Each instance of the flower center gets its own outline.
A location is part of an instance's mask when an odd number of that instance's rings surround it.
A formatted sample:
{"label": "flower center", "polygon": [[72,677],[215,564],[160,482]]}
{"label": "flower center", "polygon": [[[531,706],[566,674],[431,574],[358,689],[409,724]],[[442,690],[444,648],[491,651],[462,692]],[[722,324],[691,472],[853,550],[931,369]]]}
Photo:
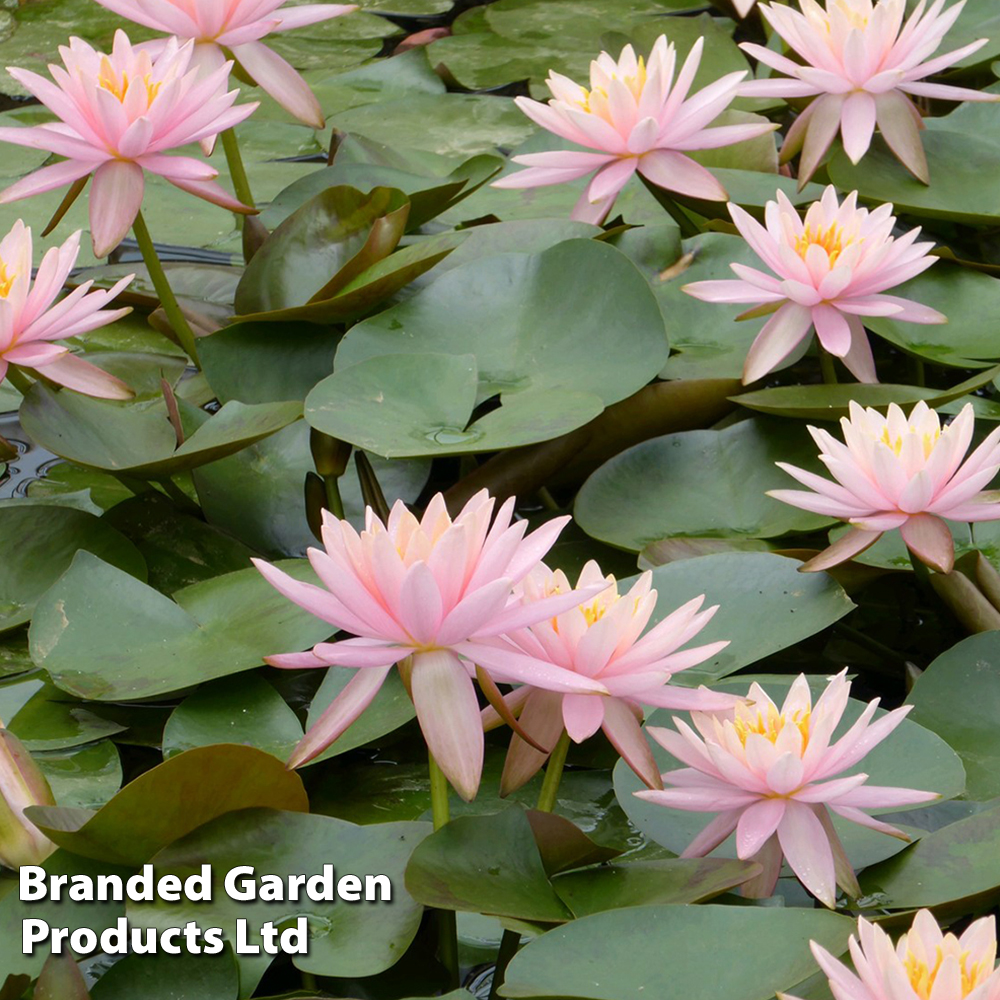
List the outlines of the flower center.
{"label": "flower center", "polygon": [[748,713],[744,714],[738,711],[733,724],[736,732],[743,746],[745,746],[750,733],[756,733],[774,744],[786,725],[795,725],[799,730],[803,740],[803,747],[808,744],[811,712],[807,710],[798,710],[787,717],[772,706],[768,706],[766,715],[757,709],[756,718]]}
{"label": "flower center", "polygon": [[[119,102],[124,103],[130,84],[129,75],[123,71],[120,76],[106,55],[102,58],[100,71],[97,81],[99,86],[113,95]],[[151,83],[149,73],[141,78],[146,90],[147,105],[152,105],[163,83]]]}
{"label": "flower center", "polygon": [[[921,1000],[929,1000],[937,977],[945,958],[944,946],[937,946],[934,965],[930,967],[925,960],[920,959],[908,950],[903,964],[913,990]],[[970,951],[958,952],[958,939],[949,933],[944,939],[944,944],[954,944],[947,952],[958,955],[961,971],[961,998],[966,997],[981,984],[985,982],[992,972],[992,962],[985,958],[973,963],[969,961]]]}
{"label": "flower center", "polygon": [[[639,100],[647,81],[647,70],[644,59],[641,55],[637,61],[637,73],[627,76],[611,75],[612,80],[620,80],[628,89],[636,100]],[[584,96],[579,103],[581,108],[588,113],[595,113],[600,114],[605,107],[608,100],[608,94],[605,88],[599,86],[585,92]]]}
{"label": "flower center", "polygon": [[830,268],[834,267],[839,257],[847,246],[853,242],[844,232],[840,226],[835,223],[827,227],[820,227],[814,230],[812,226],[807,224],[801,236],[797,237],[795,243],[795,250],[804,261],[810,248],[815,245],[821,247],[828,255]]}
{"label": "flower center", "polygon": [[[931,432],[925,432],[919,435],[924,459],[928,459],[941,437],[941,431],[938,429]],[[898,458],[901,454],[904,443],[904,435],[891,436],[888,427],[885,427],[879,440],[890,448]],[[909,429],[908,434],[917,434],[917,430]]]}
{"label": "flower center", "polygon": [[6,299],[10,293],[14,282],[17,276],[16,274],[8,274],[5,262],[0,257],[0,298]]}

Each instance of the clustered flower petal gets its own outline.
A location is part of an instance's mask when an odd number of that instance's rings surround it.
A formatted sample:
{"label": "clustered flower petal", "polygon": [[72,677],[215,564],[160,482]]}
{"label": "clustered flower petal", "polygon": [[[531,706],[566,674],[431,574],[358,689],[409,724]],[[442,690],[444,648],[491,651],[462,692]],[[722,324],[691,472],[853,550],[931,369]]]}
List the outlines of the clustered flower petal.
{"label": "clustered flower petal", "polygon": [[45,776],[24,745],[0,721],[0,863],[15,870],[23,865],[40,865],[57,847],[25,816],[25,810],[32,806],[55,806],[56,802]]}
{"label": "clustered flower petal", "polygon": [[820,200],[808,208],[804,221],[782,191],[766,206],[764,227],[738,205],[730,204],[729,211],[740,233],[772,274],[734,262],[731,266],[740,279],[697,282],[684,287],[685,292],[707,302],[748,303],[775,310],[750,348],[743,371],[743,383],[753,382],[776,369],[814,329],[823,349],[838,357],[861,382],[877,382],[874,360],[861,317],[880,316],[922,324],[940,324],[948,321],[939,311],[885,292],[927,270],[938,259],[928,255],[934,244],[916,241],[921,231],[919,227],[896,239],[892,234],[896,221],[891,203],[871,211],[857,207],[857,192],[852,192],[840,204],[835,187],[829,186]]}
{"label": "clustered flower petal", "polygon": [[[942,932],[930,911],[922,910],[916,914],[911,929],[901,936],[895,948],[886,932],[879,926],[859,917],[857,934],[848,941],[854,972],[815,942],[810,942],[814,957],[827,977],[834,996],[839,1000],[1000,1000],[1000,968],[995,968],[997,951],[995,918],[991,916],[974,921],[960,936]],[[796,1000],[780,993],[781,1000]]]}
{"label": "clustered flower petal", "polygon": [[825,0],[825,8],[815,0],[799,0],[801,12],[779,3],[760,4],[762,14],[803,64],[755,43],[743,43],[741,47],[763,64],[783,73],[786,77],[751,81],[739,89],[742,96],[815,98],[791,127],[780,153],[785,163],[802,150],[798,179],[803,187],[827,153],[839,129],[846,154],[856,164],[869,149],[876,126],[895,155],[911,173],[926,184],[931,180],[919,133],[923,127],[921,115],[911,97],[937,98],[949,101],[996,101],[999,96],[949,85],[928,83],[925,79],[954,65],[986,44],[985,38],[931,59],[966,4],[963,0],[944,10],[946,0],[920,1],[907,20],[905,0]]}
{"label": "clustered flower petal", "polygon": [[805,675],[796,678],[780,710],[757,683],[752,684],[746,700],[724,715],[691,712],[695,730],[675,716],[676,732],[651,726],[648,733],[687,767],[662,774],[665,790],[640,791],[634,794],[653,803],[687,811],[719,813],[683,852],[683,857],[705,856],[735,832],[738,857],[759,861],[764,871],[742,889],[748,895],[767,897],[774,892],[783,857],[808,890],[827,906],[834,907],[837,883],[855,899],[860,893],[853,870],[833,825],[829,811],[871,829],[909,840],[903,832],[862,812],[867,808],[891,808],[932,801],[937,794],[912,789],[866,785],[867,773],[836,777],[855,766],[902,722],[912,706],[901,707],[873,721],[879,699],[870,702],[856,722],[835,742],[832,737],[847,707],[850,687],[845,671],[833,678],[814,706]]}
{"label": "clustered flower petal", "polygon": [[[206,75],[217,71],[230,59],[235,59],[243,72],[296,118],[313,128],[322,129],[325,123],[321,108],[308,85],[294,68],[260,40],[270,34],[291,30],[331,19],[358,9],[355,4],[311,4],[284,8],[285,0],[155,0],[96,0],[105,7],[136,23],[195,43],[193,61]],[[148,51],[159,53],[168,42],[142,43]]]}
{"label": "clustered flower petal", "polygon": [[[506,697],[512,712],[520,711],[520,727],[542,747],[552,748],[564,730],[579,744],[601,730],[635,772],[649,787],[662,787],[650,747],[640,729],[644,705],[676,709],[726,710],[737,700],[727,694],[668,685],[672,675],[706,660],[729,644],[726,640],[681,650],[713,617],[719,606],[702,609],[704,594],[688,602],[643,634],[657,603],[657,592],[651,588],[651,572],[645,572],[626,594],[620,594],[615,577],[605,576],[596,562],[588,561],[578,578],[578,592],[601,586],[597,596],[580,605],[508,635],[509,642],[522,653],[601,683],[607,692],[561,693],[525,684]],[[506,795],[525,784],[540,768],[548,757],[515,733],[512,738],[501,782],[501,792]],[[523,600],[526,606],[572,590],[564,573],[541,564],[522,583]],[[491,707],[483,712],[487,728],[503,721]]]}
{"label": "clustered flower petal", "polygon": [[219,172],[206,163],[185,155],[168,156],[166,152],[222,131],[249,117],[257,104],[233,106],[239,91],[224,92],[230,69],[227,63],[203,78],[192,62],[194,42],[179,45],[176,39],[169,39],[155,59],[142,46],[133,47],[124,31],[117,31],[111,55],[102,54],[77,37],[59,49],[65,67],[49,65],[54,82],[25,69],[7,68],[12,76],[59,118],[59,122],[29,127],[0,127],[0,140],[52,152],[67,159],[45,166],[0,192],[0,205],[71,184],[93,175],[89,203],[91,230],[96,257],[106,256],[126,234],[141,208],[145,171],[158,174],[177,187],[235,212],[252,212],[214,182]]}
{"label": "clustered flower petal", "polygon": [[398,663],[430,751],[457,791],[470,800],[478,790],[483,760],[483,727],[472,678],[476,666],[497,671],[505,679],[567,692],[606,691],[603,683],[504,646],[496,637],[561,613],[596,593],[596,589],[565,592],[525,605],[513,590],[545,555],[569,519],[553,519],[526,537],[527,521],[513,522],[514,498],[504,503],[490,525],[495,501],[483,490],[470,500],[453,521],[440,493],[433,498],[419,520],[399,501],[385,524],[368,509],[365,530],[358,534],[349,523],[325,513],[322,534],[325,550],[309,549],[308,557],[323,586],[301,582],[262,560],[253,560],[263,576],[287,598],[355,638],[319,644],[310,652],[268,657],[267,663],[288,668],[339,666],[360,668],[295,750],[288,764],[299,767],[319,754],[347,729],[372,701],[393,665]]}
{"label": "clustered flower petal", "polygon": [[512,158],[529,169],[504,177],[492,186],[503,188],[527,188],[567,182],[595,173],[572,213],[574,219],[599,223],[605,219],[621,189],[636,171],[656,186],[694,198],[718,201],[728,198],[723,187],[709,171],[685,154],[692,151],[732,145],[771,132],[776,126],[761,123],[708,127],[731,103],[746,72],[730,73],[689,97],[690,90],[702,56],[704,39],[697,40],[675,79],[676,49],[663,35],[654,44],[648,64],[627,44],[617,61],[604,52],[591,65],[590,90],[553,71],[546,82],[554,98],[546,104],[522,97],[515,98],[522,111],[543,128],[592,152],[567,150],[525,154]]}
{"label": "clustered flower petal", "polygon": [[32,232],[19,220],[0,242],[0,382],[11,365],[41,372],[53,381],[89,395],[113,399],[129,399],[134,394],[122,381],[71,353],[67,347],[53,342],[88,332],[113,322],[130,312],[129,308],[105,309],[135,276],[126,276],[108,290],[91,290],[92,281],[84,282],[61,300],[56,301],[78,257],[81,233],[77,231],[59,247],[53,247],[44,256],[36,276],[32,279]]}
{"label": "clustered flower petal", "polygon": [[807,571],[820,571],[847,560],[874,544],[884,532],[898,528],[907,547],[928,566],[947,574],[954,566],[954,541],[945,521],[973,522],[1000,519],[1000,498],[982,489],[1000,472],[1000,428],[995,429],[966,460],[975,423],[973,405],[968,403],[950,425],[942,428],[938,414],[923,401],[916,403],[908,419],[896,404],[890,404],[886,415],[850,402],[850,418],[842,418],[843,444],[822,428],[808,427],[820,450],[820,458],[834,477],[835,483],[784,462],[777,465],[811,491],[783,490],[769,491],[770,496],[797,507],[847,521],[854,529],[801,568]]}

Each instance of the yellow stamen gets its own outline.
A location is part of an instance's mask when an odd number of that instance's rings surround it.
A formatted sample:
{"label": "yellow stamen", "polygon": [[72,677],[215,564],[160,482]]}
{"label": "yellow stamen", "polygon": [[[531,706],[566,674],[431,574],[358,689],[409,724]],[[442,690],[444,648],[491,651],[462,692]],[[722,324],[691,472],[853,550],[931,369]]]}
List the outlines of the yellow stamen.
{"label": "yellow stamen", "polygon": [[[107,56],[103,56],[98,81],[99,86],[110,93],[123,103],[129,88],[130,81],[127,73],[122,73],[120,78]],[[151,104],[155,99],[163,83],[151,83],[150,74],[146,74],[143,79],[147,97],[147,104]]]}
{"label": "yellow stamen", "polygon": [[834,267],[843,250],[853,242],[850,238],[845,239],[845,235],[841,227],[834,223],[828,228],[820,228],[814,231],[810,225],[806,225],[803,234],[796,239],[795,249],[801,258],[805,261],[809,248],[814,245],[820,246],[828,255],[830,268]]}
{"label": "yellow stamen", "polygon": [[[903,964],[913,990],[921,1000],[929,1000],[937,976],[944,961],[945,955],[942,946],[937,946],[934,967],[929,967],[925,960],[919,959],[908,949],[906,958]],[[992,964],[986,958],[970,965],[969,961],[970,951],[964,951],[958,956],[961,969],[961,997],[966,997],[989,977],[993,971]],[[952,941],[958,943],[953,934],[945,935],[945,942]]]}
{"label": "yellow stamen", "polygon": [[[935,432],[921,434],[921,442],[924,459],[928,459],[931,453],[941,437],[941,432],[939,428]],[[904,439],[902,435],[891,437],[887,426],[883,431],[880,440],[892,450],[897,457],[901,455]],[[908,433],[915,434],[913,429]]]}
{"label": "yellow stamen", "polygon": [[[622,77],[612,74],[612,79],[621,81],[629,90],[637,101],[639,100],[647,81],[647,69],[643,57],[640,56],[637,61],[637,72],[633,75]],[[596,94],[600,100],[596,103],[603,105],[608,99],[608,94],[606,89],[602,87],[595,87],[588,91],[584,90],[584,95],[579,104],[582,109],[588,113],[595,113],[592,103]]]}
{"label": "yellow stamen", "polygon": [[791,724],[798,728],[803,740],[803,748],[808,744],[811,710],[799,710],[788,716],[778,712],[774,707],[769,705],[766,716],[758,709],[755,720],[738,715],[734,721],[734,728],[741,742],[745,746],[750,733],[755,733],[764,737],[774,745],[780,734],[786,725]]}
{"label": "yellow stamen", "polygon": [[7,298],[11,291],[14,282],[17,276],[16,274],[8,274],[5,262],[0,258],[0,298]]}

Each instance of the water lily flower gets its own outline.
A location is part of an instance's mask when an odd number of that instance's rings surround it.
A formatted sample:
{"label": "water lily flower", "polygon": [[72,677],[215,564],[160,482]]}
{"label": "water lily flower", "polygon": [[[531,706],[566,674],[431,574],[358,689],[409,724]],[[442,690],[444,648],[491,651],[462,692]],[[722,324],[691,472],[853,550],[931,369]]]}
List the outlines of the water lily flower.
{"label": "water lily flower", "polygon": [[675,80],[676,48],[661,35],[654,44],[648,65],[627,44],[617,61],[605,52],[591,63],[590,90],[553,71],[546,81],[553,98],[546,104],[522,97],[514,99],[524,113],[543,128],[567,140],[595,151],[551,151],[514,156],[513,161],[529,168],[494,182],[498,188],[531,188],[570,181],[595,173],[572,213],[574,219],[598,223],[607,216],[619,191],[636,171],[657,186],[682,195],[716,201],[728,198],[723,187],[709,171],[685,154],[692,151],[727,146],[763,135],[775,127],[769,123],[706,127],[729,106],[746,71],[730,73],[689,97],[690,88],[701,61],[704,39],[696,41]]}
{"label": "water lily flower", "polygon": [[194,43],[179,44],[170,38],[154,60],[141,46],[133,47],[124,31],[117,31],[111,55],[102,54],[77,37],[59,49],[65,68],[49,65],[54,83],[28,70],[8,67],[8,72],[61,121],[30,127],[0,127],[0,140],[55,153],[66,160],[43,167],[0,192],[0,205],[94,177],[89,200],[91,232],[96,257],[107,256],[127,233],[141,208],[145,171],[160,175],[180,189],[235,212],[253,212],[213,182],[219,172],[197,158],[165,153],[235,125],[254,111],[255,103],[233,107],[238,91],[223,91],[230,67],[223,66],[202,79],[192,61]]}
{"label": "water lily flower", "polygon": [[[650,787],[662,787],[651,750],[640,728],[644,705],[676,709],[709,711],[730,708],[736,699],[704,688],[694,689],[668,685],[671,675],[703,662],[728,645],[728,640],[679,650],[702,630],[718,609],[718,605],[701,610],[704,594],[686,603],[640,637],[656,606],[657,592],[651,588],[651,572],[643,573],[627,594],[619,594],[616,578],[604,575],[596,561],[587,562],[576,583],[579,590],[601,587],[600,593],[586,603],[508,635],[507,639],[525,654],[602,683],[608,693],[568,693],[528,685],[517,688],[505,699],[513,714],[520,712],[520,726],[540,747],[552,749],[565,729],[573,741],[580,744],[601,729],[636,774]],[[509,794],[531,779],[548,757],[515,733],[512,737],[501,782],[501,794]],[[526,606],[572,590],[564,573],[541,564],[525,578],[521,589]],[[492,706],[483,711],[487,729],[503,721]]]}
{"label": "water lily flower", "polygon": [[[134,22],[183,40],[192,40],[196,45],[191,59],[206,75],[217,71],[230,59],[235,60],[243,72],[297,119],[317,130],[325,127],[324,117],[317,100],[306,82],[287,61],[263,43],[262,39],[269,34],[291,30],[334,18],[358,9],[356,4],[310,4],[282,8],[287,0],[97,0],[105,7]],[[143,42],[147,50],[157,54],[168,41]]]}
{"label": "water lily flower", "polygon": [[419,521],[399,500],[385,524],[369,509],[360,536],[350,524],[325,512],[322,533],[325,550],[309,549],[309,560],[324,586],[301,582],[262,560],[253,560],[259,570],[282,594],[323,620],[356,636],[339,642],[318,644],[312,651],[267,657],[268,664],[289,668],[342,666],[360,669],[295,749],[288,766],[297,767],[317,756],[349,727],[371,702],[395,663],[411,694],[424,737],[435,760],[455,788],[466,799],[474,798],[480,781],[484,748],[483,726],[472,680],[476,666],[522,683],[541,684],[563,691],[606,691],[604,684],[491,641],[508,632],[560,614],[593,594],[593,590],[558,594],[531,604],[522,604],[513,591],[546,553],[570,518],[554,518],[526,537],[527,521],[512,522],[514,498],[504,503],[490,526],[494,503],[485,490],[473,497],[453,521],[440,494],[434,496]]}
{"label": "water lily flower", "polygon": [[924,81],[977,51],[989,40],[984,38],[931,59],[966,4],[963,0],[944,11],[946,0],[920,1],[904,24],[907,0],[826,0],[825,10],[816,0],[799,0],[801,12],[779,3],[761,4],[759,9],[777,33],[805,64],[800,64],[759,44],[742,43],[741,48],[765,65],[783,73],[786,77],[751,81],[739,89],[742,96],[815,98],[793,123],[780,153],[784,163],[802,150],[798,179],[803,187],[826,154],[839,129],[845,152],[855,165],[869,149],[876,126],[895,156],[917,179],[929,184],[929,171],[919,132],[924,128],[919,110],[910,97],[936,98],[949,101],[996,101],[998,96],[964,88]]}
{"label": "water lily flower", "polygon": [[907,834],[864,813],[865,808],[895,808],[935,800],[935,793],[902,788],[867,785],[867,773],[836,777],[856,765],[903,721],[912,706],[903,706],[872,722],[879,700],[869,703],[857,721],[835,743],[830,741],[847,707],[850,687],[845,670],[832,679],[814,706],[806,677],[801,674],[793,683],[780,710],[757,683],[752,684],[747,699],[725,715],[692,712],[696,732],[680,718],[673,719],[678,731],[649,727],[649,734],[687,767],[661,775],[668,789],[636,792],[639,797],[663,806],[689,811],[719,813],[683,852],[682,857],[706,856],[735,831],[738,858],[758,861],[765,870],[742,889],[746,895],[765,897],[774,893],[783,857],[809,891],[827,906],[834,907],[837,883],[855,899],[860,893],[854,873],[831,820],[830,812],[877,831],[908,840]]}
{"label": "water lily flower", "polygon": [[114,399],[129,399],[134,394],[122,381],[70,353],[67,347],[52,342],[85,333],[114,322],[130,312],[130,308],[104,309],[135,277],[129,274],[107,290],[91,290],[92,281],[85,282],[59,301],[55,301],[75,264],[79,251],[81,232],[76,232],[59,247],[52,247],[44,256],[36,276],[32,281],[32,231],[19,220],[0,242],[0,382],[11,365],[43,373],[48,379],[89,395]]}
{"label": "water lily flower", "polygon": [[776,463],[810,491],[774,490],[769,495],[788,504],[849,522],[854,528],[818,556],[801,566],[802,571],[822,571],[854,557],[875,543],[884,532],[898,528],[907,547],[921,562],[942,573],[950,573],[954,564],[954,541],[945,521],[972,522],[1000,519],[1000,498],[982,490],[1000,470],[1000,428],[994,430],[963,463],[974,432],[974,409],[967,403],[951,424],[942,428],[937,413],[920,400],[907,418],[896,404],[889,404],[887,416],[850,402],[850,418],[841,418],[844,444],[823,429],[808,427],[820,450],[820,458],[837,481],[833,482],[786,463]]}
{"label": "water lily flower", "polygon": [[916,242],[921,231],[919,227],[896,239],[891,235],[896,222],[891,203],[871,211],[857,207],[857,192],[852,192],[839,204],[836,189],[829,185],[820,201],[810,206],[803,221],[787,197],[779,190],[776,202],[767,202],[764,227],[738,205],[730,204],[728,209],[740,233],[773,274],[735,263],[730,265],[740,280],[703,281],[683,286],[685,292],[706,302],[754,303],[753,315],[774,311],[748,351],[742,382],[751,383],[778,367],[815,328],[821,347],[838,358],[862,382],[877,382],[874,360],[862,320],[863,316],[882,316],[922,324],[946,323],[948,318],[936,310],[885,292],[927,270],[938,259],[928,255],[934,244]]}
{"label": "water lily flower", "polygon": [[0,863],[15,870],[23,865],[38,865],[56,850],[55,846],[25,815],[25,808],[36,805],[54,806],[56,802],[45,777],[22,743],[0,723]]}
{"label": "water lily flower", "polygon": [[[995,917],[989,916],[975,921],[959,936],[942,932],[931,912],[925,909],[918,912],[909,931],[902,935],[895,948],[887,933],[877,925],[859,917],[857,935],[850,938],[849,947],[854,970],[850,969],[816,942],[810,942],[813,955],[827,977],[834,996],[840,1000],[991,1000],[1000,1000],[1000,968],[995,968],[997,948]],[[779,993],[780,1000],[796,1000]]]}

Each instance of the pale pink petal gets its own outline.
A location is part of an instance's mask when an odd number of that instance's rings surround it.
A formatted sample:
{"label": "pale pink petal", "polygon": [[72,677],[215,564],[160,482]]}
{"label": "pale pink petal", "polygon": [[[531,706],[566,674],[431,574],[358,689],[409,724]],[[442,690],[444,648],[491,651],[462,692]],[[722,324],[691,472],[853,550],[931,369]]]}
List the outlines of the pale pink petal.
{"label": "pale pink petal", "polygon": [[294,117],[313,128],[320,129],[325,128],[325,120],[318,101],[309,86],[288,62],[260,41],[252,41],[232,46],[233,54],[247,74]]}
{"label": "pale pink petal", "polygon": [[834,908],[836,900],[836,882],[832,852],[822,825],[810,806],[789,801],[782,819],[777,828],[777,836],[786,861],[808,890],[828,907]]}

